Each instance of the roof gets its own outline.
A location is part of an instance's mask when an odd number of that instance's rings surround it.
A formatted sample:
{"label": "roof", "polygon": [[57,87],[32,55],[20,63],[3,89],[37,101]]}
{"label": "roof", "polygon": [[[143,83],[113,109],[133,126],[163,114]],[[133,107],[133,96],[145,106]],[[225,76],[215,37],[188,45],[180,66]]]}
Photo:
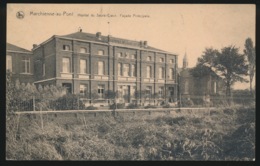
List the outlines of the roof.
{"label": "roof", "polygon": [[[61,36],[58,37],[70,38],[82,40],[87,40],[91,41],[104,43],[108,43],[108,38],[110,42],[110,43],[114,43],[126,46],[138,47],[141,48],[140,45],[140,41],[137,41],[125,39],[109,36],[110,37],[101,35],[101,39],[98,39],[96,36],[96,34],[87,33],[83,32],[76,32],[74,33],[69,34]],[[145,48],[150,50],[162,52],[166,52],[170,54],[174,54],[173,53],[152,47],[150,46],[145,47]],[[174,55],[176,55],[175,53]]]}
{"label": "roof", "polygon": [[9,51],[22,52],[26,53],[30,53],[32,52],[28,50],[17,46],[9,43],[6,44],[6,49]]}

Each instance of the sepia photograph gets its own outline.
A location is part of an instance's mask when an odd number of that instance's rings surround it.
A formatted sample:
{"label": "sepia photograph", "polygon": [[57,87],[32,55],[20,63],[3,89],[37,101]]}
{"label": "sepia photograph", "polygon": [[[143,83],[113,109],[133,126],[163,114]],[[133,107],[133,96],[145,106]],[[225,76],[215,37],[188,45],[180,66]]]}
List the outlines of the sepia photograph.
{"label": "sepia photograph", "polygon": [[101,160],[146,161],[255,161],[255,67],[256,6],[252,4],[33,4],[7,3],[6,12],[6,148],[5,160],[60,160],[83,161]]}

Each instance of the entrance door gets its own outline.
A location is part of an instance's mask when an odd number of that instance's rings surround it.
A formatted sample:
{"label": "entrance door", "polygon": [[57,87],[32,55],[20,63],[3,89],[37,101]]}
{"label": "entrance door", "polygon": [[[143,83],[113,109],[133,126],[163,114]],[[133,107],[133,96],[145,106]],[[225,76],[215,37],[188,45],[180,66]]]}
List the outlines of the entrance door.
{"label": "entrance door", "polygon": [[125,85],[124,87],[123,85],[123,96],[126,103],[129,103],[130,101],[130,86],[129,85]]}
{"label": "entrance door", "polygon": [[169,87],[168,90],[169,90],[168,93],[169,98],[169,102],[174,102],[174,87]]}

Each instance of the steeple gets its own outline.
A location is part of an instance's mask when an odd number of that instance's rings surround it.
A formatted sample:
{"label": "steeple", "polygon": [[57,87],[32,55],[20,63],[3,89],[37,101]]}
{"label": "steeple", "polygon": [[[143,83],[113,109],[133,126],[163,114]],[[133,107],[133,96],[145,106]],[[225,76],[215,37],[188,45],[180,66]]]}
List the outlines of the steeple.
{"label": "steeple", "polygon": [[186,51],[185,50],[185,54],[183,60],[183,69],[186,69],[188,67],[188,63]]}

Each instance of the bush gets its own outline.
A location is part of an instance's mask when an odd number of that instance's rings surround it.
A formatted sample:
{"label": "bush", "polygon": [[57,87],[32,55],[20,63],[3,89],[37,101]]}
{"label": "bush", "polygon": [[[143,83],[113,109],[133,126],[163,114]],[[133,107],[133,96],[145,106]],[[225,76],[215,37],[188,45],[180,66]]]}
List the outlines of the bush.
{"label": "bush", "polygon": [[[112,109],[124,109],[125,107],[125,103],[117,103],[117,106],[115,106],[115,104],[110,105],[110,107],[108,108]],[[117,107],[118,108],[116,108],[116,107]]]}
{"label": "bush", "polygon": [[157,106],[152,105],[148,105],[143,108],[147,109],[152,108],[157,108]]}
{"label": "bush", "polygon": [[130,104],[125,108],[130,109],[136,109],[140,108],[140,106],[136,104],[130,103],[132,104]]}
{"label": "bush", "polygon": [[189,100],[185,98],[183,99],[182,99],[181,103],[182,107],[192,107],[194,104],[192,100],[191,99]]}
{"label": "bush", "polygon": [[85,109],[85,105],[84,105],[83,101],[79,100],[79,97],[78,96],[73,94],[69,94],[59,98],[55,101],[54,109],[57,110],[83,110]]}
{"label": "bush", "polygon": [[98,110],[98,107],[93,106],[90,106],[86,107],[86,110]]}

